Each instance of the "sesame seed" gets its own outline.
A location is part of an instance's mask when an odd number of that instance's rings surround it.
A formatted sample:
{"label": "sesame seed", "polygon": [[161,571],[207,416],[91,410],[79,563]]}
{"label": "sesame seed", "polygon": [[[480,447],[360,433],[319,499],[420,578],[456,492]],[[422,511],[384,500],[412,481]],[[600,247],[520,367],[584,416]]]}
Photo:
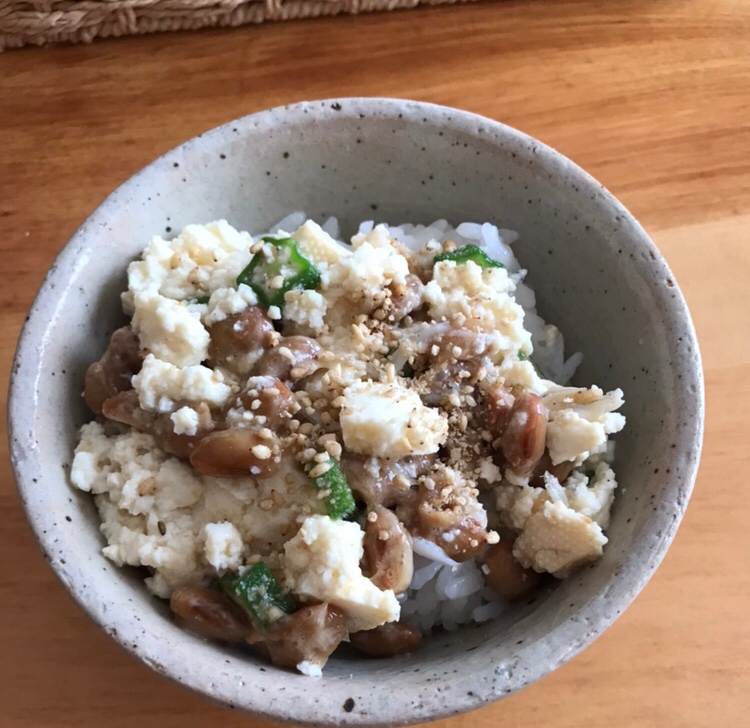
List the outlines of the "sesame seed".
{"label": "sesame seed", "polygon": [[410,482],[404,475],[398,474],[394,479],[394,484],[400,488],[404,490],[410,488]]}
{"label": "sesame seed", "polygon": [[342,446],[337,442],[333,441],[331,442],[326,442],[325,445],[326,449],[330,456],[339,459],[342,453]]}
{"label": "sesame seed", "polygon": [[265,445],[259,444],[251,448],[252,454],[260,460],[267,460],[271,457],[272,453],[271,449]]}
{"label": "sesame seed", "polygon": [[321,476],[328,472],[332,467],[331,463],[327,461],[328,462],[322,462],[312,468],[309,472],[309,477],[316,478]]}

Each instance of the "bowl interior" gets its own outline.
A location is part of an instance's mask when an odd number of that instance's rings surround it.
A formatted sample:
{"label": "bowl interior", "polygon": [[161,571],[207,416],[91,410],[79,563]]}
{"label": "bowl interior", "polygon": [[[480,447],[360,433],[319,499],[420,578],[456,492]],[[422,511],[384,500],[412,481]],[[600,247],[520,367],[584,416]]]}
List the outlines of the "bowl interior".
{"label": "bowl interior", "polygon": [[[77,599],[115,638],[157,670],[215,698],[262,715],[302,723],[392,724],[425,720],[465,711],[519,689],[566,661],[596,637],[629,604],[661,560],[687,504],[699,452],[702,427],[702,380],[694,333],[681,296],[664,261],[635,221],[601,186],[568,161],[532,139],[493,122],[462,112],[411,102],[365,99],[301,104],[245,118],[197,138],[161,158],[119,189],[87,220],[50,271],[20,342],[10,406],[12,450],[20,487],[31,522],[54,568]],[[154,234],[170,236],[187,224],[225,218],[236,227],[259,233],[294,209],[320,220],[336,214],[348,235],[365,219],[391,222],[490,221],[521,233],[515,250],[537,294],[539,313],[564,331],[568,352],[583,351],[585,358],[575,381],[625,389],[627,428],[617,438],[616,470],[620,484],[604,558],[529,602],[515,605],[497,621],[434,636],[420,652],[394,661],[334,658],[319,681],[281,672],[245,653],[204,643],[173,626],[163,605],[145,592],[140,574],[119,570],[102,557],[98,518],[90,499],[73,491],[66,481],[78,427],[90,418],[80,396],[86,366],[101,354],[110,332],[123,320],[118,296],[125,287],[125,268]]]}

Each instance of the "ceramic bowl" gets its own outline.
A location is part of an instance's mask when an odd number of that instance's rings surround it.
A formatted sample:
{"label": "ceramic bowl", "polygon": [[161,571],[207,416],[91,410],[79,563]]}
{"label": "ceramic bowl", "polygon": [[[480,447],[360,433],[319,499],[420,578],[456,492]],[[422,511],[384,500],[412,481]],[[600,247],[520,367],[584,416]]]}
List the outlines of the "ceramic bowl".
{"label": "ceramic bowl", "polygon": [[[365,98],[304,103],[251,115],[195,138],[158,159],[121,186],[87,219],[50,268],[22,333],[13,372],[9,408],[11,452],[20,492],[31,524],[53,569],[81,606],[112,637],[156,671],[225,704],[263,717],[302,724],[396,725],[440,718],[477,708],[523,688],[571,659],[607,628],[635,598],[663,558],[685,510],[694,481],[702,439],[703,389],[699,349],[686,305],[668,267],[643,229],[609,192],[569,160],[538,141],[497,122],[461,111],[412,101]],[[491,221],[521,233],[515,250],[536,292],[540,314],[563,330],[568,350],[585,353],[576,381],[625,390],[627,427],[617,438],[616,470],[620,484],[603,558],[536,598],[517,604],[496,621],[432,636],[418,653],[391,660],[333,658],[320,679],[309,678],[276,669],[247,652],[204,642],[173,625],[167,606],[146,593],[141,574],[117,568],[103,557],[99,521],[91,498],[70,488],[68,475],[78,427],[90,418],[81,397],[85,368],[103,352],[110,332],[123,321],[119,294],[126,287],[125,268],[154,234],[169,235],[189,223],[225,218],[238,228],[259,233],[294,209],[319,219],[335,213],[350,235],[364,218],[390,222]]]}

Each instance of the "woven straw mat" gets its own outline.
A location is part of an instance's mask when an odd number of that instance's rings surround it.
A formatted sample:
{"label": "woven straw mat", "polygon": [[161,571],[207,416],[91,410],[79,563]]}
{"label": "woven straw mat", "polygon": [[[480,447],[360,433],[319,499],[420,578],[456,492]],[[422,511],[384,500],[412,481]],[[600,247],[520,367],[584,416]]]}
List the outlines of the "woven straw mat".
{"label": "woven straw mat", "polygon": [[373,11],[380,11],[466,1],[462,0],[0,0],[0,51],[29,44],[41,45],[53,42],[91,42],[94,38],[208,27],[235,26],[272,20],[281,20]]}

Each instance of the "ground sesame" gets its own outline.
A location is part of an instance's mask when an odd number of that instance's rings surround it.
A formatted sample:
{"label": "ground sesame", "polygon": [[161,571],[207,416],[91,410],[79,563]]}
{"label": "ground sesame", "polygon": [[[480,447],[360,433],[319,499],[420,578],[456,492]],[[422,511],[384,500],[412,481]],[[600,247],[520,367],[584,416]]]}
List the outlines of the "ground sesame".
{"label": "ground sesame", "polygon": [[283,287],[284,283],[284,277],[281,275],[277,275],[272,278],[268,281],[268,285],[269,289],[273,290],[277,290]]}
{"label": "ground sesame", "polygon": [[338,442],[334,441],[327,441],[325,444],[325,448],[330,456],[336,459],[340,459],[342,452],[342,446]]}

